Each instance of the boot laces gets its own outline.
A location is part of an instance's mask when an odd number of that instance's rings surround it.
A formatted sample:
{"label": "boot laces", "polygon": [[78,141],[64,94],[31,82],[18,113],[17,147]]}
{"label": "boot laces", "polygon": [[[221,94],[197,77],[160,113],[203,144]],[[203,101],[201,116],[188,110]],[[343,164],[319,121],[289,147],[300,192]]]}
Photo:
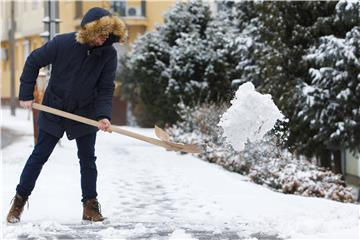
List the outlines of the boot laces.
{"label": "boot laces", "polygon": [[100,214],[101,214],[101,207],[100,203],[96,200],[94,201],[92,201],[90,207],[91,205],[92,210],[93,209]]}

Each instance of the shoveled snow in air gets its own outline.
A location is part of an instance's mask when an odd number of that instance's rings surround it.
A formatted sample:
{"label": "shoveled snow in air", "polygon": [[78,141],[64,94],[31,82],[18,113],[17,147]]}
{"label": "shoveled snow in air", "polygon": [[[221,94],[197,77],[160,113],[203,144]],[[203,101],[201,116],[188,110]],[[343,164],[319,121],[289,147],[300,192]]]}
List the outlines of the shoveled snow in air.
{"label": "shoveled snow in air", "polygon": [[[14,195],[19,176],[27,158],[33,149],[32,121],[27,121],[27,112],[18,110],[16,117],[10,117],[9,109],[2,109],[3,117],[2,126],[25,135],[16,139],[12,144],[2,149],[1,221],[1,227],[4,239],[167,239],[242,239],[317,238],[358,238],[358,205],[342,203],[323,199],[281,194],[250,182],[246,177],[225,170],[217,165],[208,163],[188,154],[186,155],[170,152],[143,142],[113,133],[99,133],[97,138],[98,196],[104,216],[108,217],[106,223],[82,224],[81,219],[82,213],[79,164],[77,159],[75,142],[63,138],[42,170],[35,189],[29,199],[29,209],[25,208],[21,223],[17,225],[6,225],[5,220],[10,202]],[[125,127],[126,129],[154,137],[153,129],[146,129]]]}
{"label": "shoveled snow in air", "polygon": [[250,82],[246,82],[239,87],[234,98],[231,102],[231,106],[227,110],[222,116],[218,124],[223,130],[223,135],[235,150],[239,151],[243,150],[247,141],[255,142],[262,139],[265,134],[274,127],[277,120],[284,117],[272,100],[271,95],[267,94],[264,95],[256,91],[254,85]]}

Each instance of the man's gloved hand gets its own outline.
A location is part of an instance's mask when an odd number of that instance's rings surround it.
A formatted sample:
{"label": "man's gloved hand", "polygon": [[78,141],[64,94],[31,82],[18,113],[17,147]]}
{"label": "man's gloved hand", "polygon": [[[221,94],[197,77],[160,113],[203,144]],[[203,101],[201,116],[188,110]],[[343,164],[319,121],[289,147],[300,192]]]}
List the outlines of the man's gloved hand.
{"label": "man's gloved hand", "polygon": [[99,129],[103,131],[111,132],[110,128],[111,124],[109,120],[105,118],[106,119],[102,119],[98,121],[99,125],[98,126]]}
{"label": "man's gloved hand", "polygon": [[20,100],[19,102],[21,107],[25,108],[26,109],[30,109],[28,110],[32,109],[32,104],[34,101],[35,100],[22,101]]}

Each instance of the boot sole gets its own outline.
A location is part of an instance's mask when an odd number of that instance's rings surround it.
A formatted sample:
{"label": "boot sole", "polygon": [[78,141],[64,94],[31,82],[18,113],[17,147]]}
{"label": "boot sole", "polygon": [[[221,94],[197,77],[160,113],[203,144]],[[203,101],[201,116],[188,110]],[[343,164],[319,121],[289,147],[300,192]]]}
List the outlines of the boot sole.
{"label": "boot sole", "polygon": [[110,221],[106,219],[102,221],[96,221],[82,220],[81,223],[83,225],[90,225],[97,224],[95,225],[101,224],[99,225],[106,224],[110,224]]}
{"label": "boot sole", "polygon": [[15,225],[19,225],[20,224],[20,220],[15,220],[17,221],[11,221],[13,222],[7,221],[6,220],[6,224],[9,226]]}

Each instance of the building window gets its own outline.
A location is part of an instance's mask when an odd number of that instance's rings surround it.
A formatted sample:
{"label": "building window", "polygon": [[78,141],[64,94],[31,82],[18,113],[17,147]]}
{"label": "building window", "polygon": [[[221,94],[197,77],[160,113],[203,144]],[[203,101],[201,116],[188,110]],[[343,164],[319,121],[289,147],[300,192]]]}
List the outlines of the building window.
{"label": "building window", "polygon": [[39,2],[37,0],[33,0],[35,1],[32,1],[32,10],[37,10],[39,6]]}
{"label": "building window", "polygon": [[142,0],[141,3],[141,16],[146,16],[146,4],[145,0]]}
{"label": "building window", "polygon": [[126,1],[122,0],[120,1],[111,1],[111,4],[113,11],[122,17],[145,17],[146,13],[146,4],[145,0],[130,1]]}
{"label": "building window", "polygon": [[23,43],[24,55],[24,62],[26,62],[26,60],[30,53],[30,42],[29,40],[25,40]]}
{"label": "building window", "polygon": [[16,71],[20,69],[19,62],[19,47],[17,43],[16,44],[14,56],[15,69]]}
{"label": "building window", "polygon": [[114,12],[118,13],[119,15],[123,17],[126,16],[126,5],[127,5],[125,1],[112,1],[112,5]]}
{"label": "building window", "polygon": [[75,2],[75,19],[77,19],[82,18],[83,14],[83,5],[82,1],[78,0],[76,1]]}
{"label": "building window", "polygon": [[6,61],[7,61],[7,54],[8,56],[7,51],[8,51],[7,48],[1,48],[1,60]]}

